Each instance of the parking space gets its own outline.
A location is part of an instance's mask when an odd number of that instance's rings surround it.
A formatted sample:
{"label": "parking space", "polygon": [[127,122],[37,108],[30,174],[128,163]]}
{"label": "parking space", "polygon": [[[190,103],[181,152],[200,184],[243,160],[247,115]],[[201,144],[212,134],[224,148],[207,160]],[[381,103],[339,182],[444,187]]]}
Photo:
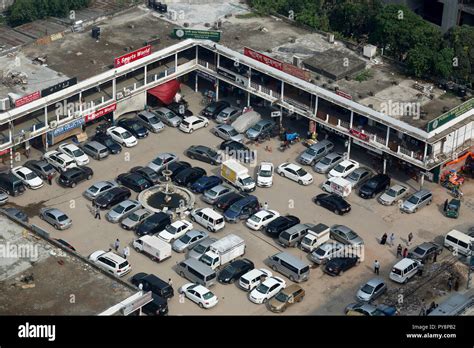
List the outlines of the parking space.
{"label": "parking space", "polygon": [[[284,314],[343,314],[343,309],[348,303],[353,302],[358,287],[373,276],[372,263],[377,259],[381,265],[381,277],[387,279],[389,287],[399,286],[388,280],[388,275],[396,259],[396,246],[400,243],[405,246],[407,237],[411,231],[414,235],[414,243],[434,240],[454,227],[465,228],[469,223],[469,212],[462,213],[458,220],[449,220],[440,213],[446,197],[441,187],[427,183],[434,194],[433,204],[413,214],[402,214],[397,206],[384,207],[374,199],[365,200],[353,193],[347,199],[353,210],[345,216],[339,216],[313,204],[312,198],[323,191],[318,186],[326,180],[325,176],[314,172],[308,167],[308,171],[313,174],[314,182],[308,186],[303,186],[275,174],[272,188],[258,188],[254,193],[262,203],[268,201],[269,208],[277,210],[281,215],[290,214],[298,216],[303,223],[343,224],[357,232],[365,241],[364,256],[361,263],[338,277],[330,277],[317,268],[312,268],[309,281],[301,284],[306,291],[304,302],[290,307]],[[187,158],[183,152],[191,145],[204,145],[216,148],[223,140],[209,133],[214,124],[211,120],[210,127],[200,129],[190,134],[168,127],[162,132],[140,140],[138,146],[125,149],[119,155],[112,155],[104,161],[91,160],[90,166],[94,172],[93,180],[80,183],[74,188],[64,189],[54,182],[52,186],[46,185],[37,191],[29,190],[23,195],[12,199],[8,205],[22,207],[30,217],[30,221],[48,230],[54,238],[62,238],[71,244],[83,255],[89,255],[98,249],[108,250],[116,239],[121,240],[120,252],[125,245],[130,245],[135,237],[133,232],[123,230],[119,225],[106,222],[103,211],[101,220],[94,219],[89,202],[81,195],[93,182],[114,178],[138,165],[145,165],[162,152],[176,153],[181,159],[203,168],[210,174],[219,175],[219,167]],[[177,295],[169,303],[170,314],[175,315],[208,313],[226,315],[246,314],[253,315],[271,314],[263,305],[255,305],[246,298],[247,294],[235,285],[216,284],[211,290],[219,297],[219,305],[209,310],[203,310],[188,300],[181,301]],[[280,245],[263,233],[249,230],[243,223],[227,224],[224,230],[215,233],[217,238],[233,233],[241,236],[247,245],[245,257],[254,262],[256,268],[267,267],[263,264],[267,257],[283,249]],[[171,278],[175,289],[188,282],[174,271],[175,264],[184,259],[186,255],[173,252],[172,257],[159,264],[132,250],[129,259],[133,269],[126,279],[138,272],[153,273],[165,280]],[[278,150],[280,139],[274,138],[260,144],[250,144],[249,147],[257,152],[257,162],[268,161],[277,166],[284,162],[295,162],[298,156],[305,148],[302,143],[295,144],[283,152]],[[72,217],[73,226],[65,231],[56,231],[38,218],[38,211],[44,207],[57,207]],[[202,96],[183,85],[183,93],[192,112],[196,114],[202,109]],[[396,237],[394,248],[378,244],[382,234],[394,232]],[[304,252],[296,248],[285,249],[302,260],[307,260]],[[198,196],[196,202],[198,207],[207,206]],[[356,152],[360,158],[364,158],[364,151],[359,148]],[[250,171],[255,174],[256,167],[252,166]],[[290,285],[290,280],[278,274]],[[29,157],[40,155],[36,152]],[[132,193],[132,198],[136,198],[136,193]],[[343,151],[339,144],[337,149]]]}

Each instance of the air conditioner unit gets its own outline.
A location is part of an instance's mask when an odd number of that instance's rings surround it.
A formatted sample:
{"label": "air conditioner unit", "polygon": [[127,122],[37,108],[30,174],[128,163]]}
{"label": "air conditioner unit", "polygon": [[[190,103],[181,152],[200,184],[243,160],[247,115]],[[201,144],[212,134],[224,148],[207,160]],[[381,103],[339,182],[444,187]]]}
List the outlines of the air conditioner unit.
{"label": "air conditioner unit", "polygon": [[299,68],[303,68],[303,58],[299,57],[295,55],[293,57],[293,65],[294,65]]}
{"label": "air conditioner unit", "polygon": [[124,88],[124,92],[125,96],[127,96],[131,95],[131,90],[129,89]]}
{"label": "air conditioner unit", "polygon": [[53,121],[49,122],[49,125],[51,129],[56,129],[58,125],[58,122],[56,121]]}
{"label": "air conditioner unit", "polygon": [[4,98],[0,99],[0,111],[6,111],[10,109],[11,108],[10,99],[10,98],[6,97],[8,98]]}
{"label": "air conditioner unit", "polygon": [[121,92],[117,92],[116,95],[116,99],[118,100],[123,98],[124,96],[125,95]]}

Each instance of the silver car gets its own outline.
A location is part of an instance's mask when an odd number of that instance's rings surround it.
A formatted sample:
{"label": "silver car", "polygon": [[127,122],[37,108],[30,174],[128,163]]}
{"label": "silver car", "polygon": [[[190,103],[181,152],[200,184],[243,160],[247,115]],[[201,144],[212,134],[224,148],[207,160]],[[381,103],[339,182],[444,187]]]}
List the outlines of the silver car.
{"label": "silver car", "polygon": [[369,302],[375,299],[381,295],[387,290],[387,286],[383,280],[379,278],[372,278],[360,288],[357,293],[356,296],[357,299],[364,302]]}
{"label": "silver car", "polygon": [[176,252],[184,252],[188,249],[191,248],[198,243],[204,239],[208,237],[208,236],[207,232],[198,230],[192,230],[187,232],[186,233],[186,234],[181,237],[173,242],[172,247],[172,249]]}
{"label": "silver car", "polygon": [[225,124],[220,124],[213,128],[211,131],[213,134],[225,140],[231,140],[239,142],[242,142],[243,138],[244,138],[243,135],[238,133],[231,125]]}
{"label": "silver car", "polygon": [[340,153],[332,152],[327,155],[318,162],[316,164],[313,169],[318,173],[324,174],[327,173],[334,167],[339,163],[344,160],[344,156]]}
{"label": "silver car", "polygon": [[218,114],[216,118],[216,122],[219,123],[223,123],[230,124],[236,120],[241,114],[242,116],[242,110],[234,107],[227,107]]}
{"label": "silver car", "polygon": [[263,136],[269,134],[271,135],[272,131],[276,125],[276,123],[272,120],[260,120],[260,121],[246,131],[246,135],[248,139],[254,140],[261,136]]}
{"label": "silver car", "polygon": [[354,189],[360,186],[364,183],[370,178],[371,178],[373,174],[371,170],[365,167],[359,167],[349,174],[345,179],[349,181],[352,185],[353,190]]}
{"label": "silver car", "polygon": [[72,220],[64,213],[60,210],[56,208],[42,208],[39,215],[41,219],[47,222],[53,226],[58,230],[64,230],[72,226]]}
{"label": "silver car", "polygon": [[108,221],[113,223],[117,223],[119,222],[133,212],[141,208],[141,204],[139,201],[135,200],[126,200],[114,206],[106,215],[107,222]]}
{"label": "silver car", "polygon": [[164,130],[164,125],[162,121],[160,120],[156,114],[150,111],[142,111],[137,114],[137,119],[149,130],[154,133],[156,133],[160,132]]}
{"label": "silver car", "polygon": [[404,201],[400,209],[403,212],[410,213],[414,213],[418,211],[418,209],[431,204],[432,200],[432,193],[425,189],[423,189],[418,191],[411,195],[408,199]]}
{"label": "silver car", "polygon": [[314,164],[325,156],[334,148],[334,144],[328,140],[323,140],[312,145],[303,152],[298,158],[298,162],[304,165],[309,165],[313,166]]}
{"label": "silver car", "polygon": [[0,192],[0,205],[3,205],[7,203],[8,202],[8,198],[9,198],[8,194],[4,193],[5,192]]}
{"label": "silver car", "polygon": [[177,115],[172,111],[166,108],[162,107],[154,111],[156,114],[161,121],[167,125],[173,127],[177,127],[181,124],[182,118]]}
{"label": "silver car", "polygon": [[218,185],[206,191],[205,191],[201,198],[203,201],[209,204],[213,204],[219,199],[223,196],[235,190],[230,187],[225,185]]}
{"label": "silver car", "polygon": [[354,246],[362,245],[365,243],[364,242],[361,237],[358,236],[357,233],[348,227],[343,225],[333,225],[330,229],[330,237],[335,240],[336,240],[344,244],[348,244]]}
{"label": "silver car", "polygon": [[135,211],[130,214],[124,219],[123,219],[120,226],[126,230],[133,230],[144,220],[152,214],[152,212],[151,212],[146,209],[142,208]]}
{"label": "silver car", "polygon": [[308,255],[309,260],[315,263],[320,265],[324,264],[329,260],[334,257],[340,256],[338,255],[343,252],[344,245],[338,242],[330,241],[331,242],[326,242],[321,245],[310,253]]}
{"label": "silver car", "polygon": [[383,205],[392,205],[394,204],[403,198],[409,193],[409,189],[405,186],[398,184],[396,184],[392,186],[387,190],[378,198],[378,202],[382,204]]}
{"label": "silver car", "polygon": [[188,249],[188,250],[187,258],[192,258],[197,260],[201,259],[199,258],[208,251],[211,244],[218,240],[215,238],[206,238],[198,244],[193,247],[192,249]]}
{"label": "silver car", "polygon": [[114,181],[100,181],[95,183],[86,190],[83,194],[85,198],[92,201],[93,200],[99,195],[115,187],[118,187],[118,184]]}
{"label": "silver car", "polygon": [[179,159],[177,155],[170,153],[160,153],[154,160],[147,164],[147,167],[151,168],[153,170],[158,173],[163,169],[169,164],[178,160]]}

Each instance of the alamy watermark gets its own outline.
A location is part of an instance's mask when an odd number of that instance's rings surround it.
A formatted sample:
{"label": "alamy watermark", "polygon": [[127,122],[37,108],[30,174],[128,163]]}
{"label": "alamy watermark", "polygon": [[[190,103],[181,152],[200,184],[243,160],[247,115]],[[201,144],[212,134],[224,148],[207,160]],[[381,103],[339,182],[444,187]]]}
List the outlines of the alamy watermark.
{"label": "alamy watermark", "polygon": [[0,258],[7,258],[24,259],[37,260],[39,255],[38,249],[38,245],[28,244],[19,244],[7,242],[4,244],[0,244]]}
{"label": "alamy watermark", "polygon": [[396,117],[411,117],[414,119],[420,119],[421,110],[421,104],[417,102],[401,102],[389,100],[390,101],[381,103],[381,112],[389,116]]}

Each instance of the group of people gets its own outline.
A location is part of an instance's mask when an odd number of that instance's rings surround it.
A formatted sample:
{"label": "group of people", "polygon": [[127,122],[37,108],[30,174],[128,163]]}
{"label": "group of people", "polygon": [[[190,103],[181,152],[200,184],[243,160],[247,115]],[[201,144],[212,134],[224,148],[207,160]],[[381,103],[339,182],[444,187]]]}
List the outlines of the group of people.
{"label": "group of people", "polygon": [[[130,254],[130,248],[127,246],[126,245],[123,249],[122,254],[125,259],[127,259]],[[120,247],[120,240],[117,238],[113,244],[113,249],[116,251],[114,252],[118,252],[118,251]],[[112,248],[109,248],[109,251],[112,251]]]}

